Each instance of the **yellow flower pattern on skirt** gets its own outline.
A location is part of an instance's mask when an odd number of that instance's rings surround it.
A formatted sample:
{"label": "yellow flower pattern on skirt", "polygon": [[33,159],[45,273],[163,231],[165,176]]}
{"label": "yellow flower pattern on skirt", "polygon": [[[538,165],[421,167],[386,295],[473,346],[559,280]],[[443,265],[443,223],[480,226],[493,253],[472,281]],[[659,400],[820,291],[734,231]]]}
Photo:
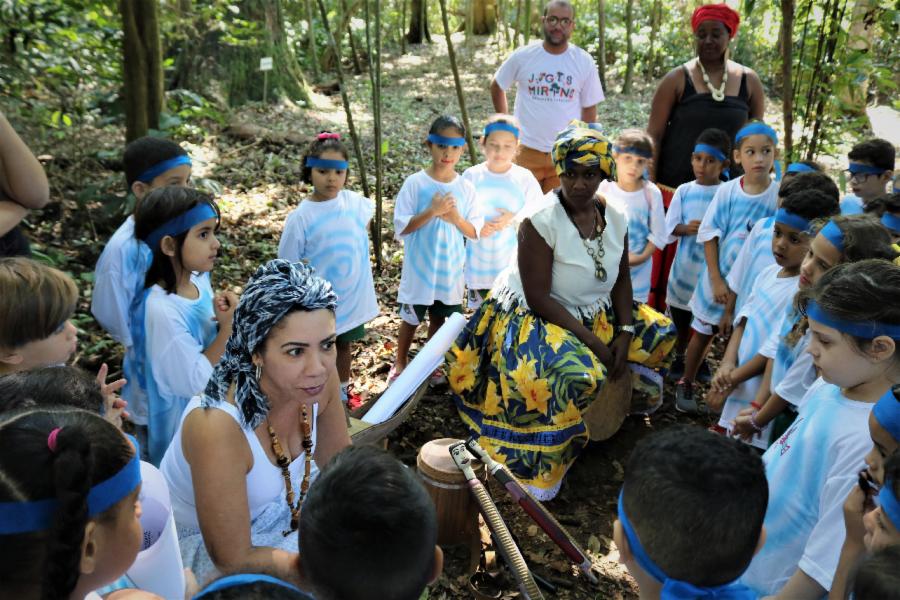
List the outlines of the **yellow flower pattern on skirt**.
{"label": "yellow flower pattern on skirt", "polygon": [[[606,368],[587,347],[568,330],[543,320],[525,307],[516,305],[507,310],[489,297],[472,317],[447,354],[450,388],[459,413],[470,432],[495,459],[504,463],[540,500],[555,497],[565,473],[587,442],[587,432],[581,415],[596,395],[606,377]],[[634,305],[633,317],[636,332],[629,351],[629,360],[662,372],[669,367],[676,332],[670,320],[646,305]],[[585,323],[603,343],[610,343],[614,335],[614,314],[607,308]]]}

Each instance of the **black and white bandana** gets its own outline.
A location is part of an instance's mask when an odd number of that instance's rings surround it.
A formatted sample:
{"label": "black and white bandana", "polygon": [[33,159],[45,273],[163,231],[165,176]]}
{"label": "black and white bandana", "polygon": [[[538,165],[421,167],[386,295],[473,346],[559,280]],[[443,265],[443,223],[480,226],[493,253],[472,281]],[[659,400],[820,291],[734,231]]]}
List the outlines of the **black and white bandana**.
{"label": "black and white bandana", "polygon": [[261,424],[269,410],[268,400],[259,388],[252,356],[265,340],[271,329],[290,312],[297,310],[311,311],[321,309],[335,310],[337,297],[329,282],[317,276],[313,268],[304,263],[292,263],[283,259],[275,259],[259,267],[250,279],[234,313],[232,333],[227,342],[226,348],[206,387],[202,405],[208,407],[227,400],[227,393],[231,385],[235,385],[235,398],[244,426],[253,429]]}

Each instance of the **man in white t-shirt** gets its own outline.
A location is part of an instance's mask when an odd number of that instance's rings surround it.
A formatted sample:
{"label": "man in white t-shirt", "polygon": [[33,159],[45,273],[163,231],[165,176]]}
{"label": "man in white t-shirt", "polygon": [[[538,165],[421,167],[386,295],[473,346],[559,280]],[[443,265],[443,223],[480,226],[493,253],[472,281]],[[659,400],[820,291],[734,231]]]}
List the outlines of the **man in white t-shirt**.
{"label": "man in white t-shirt", "polygon": [[545,6],[542,19],[544,41],[532,43],[515,51],[497,70],[491,84],[491,95],[494,108],[499,113],[509,113],[506,90],[515,83],[517,87],[514,112],[521,126],[521,143],[516,163],[532,171],[545,193],[560,185],[549,154],[556,136],[573,118],[587,122],[596,122],[596,105],[605,97],[594,60],[586,51],[568,42],[575,25],[575,12],[571,3],[563,0],[552,0]]}

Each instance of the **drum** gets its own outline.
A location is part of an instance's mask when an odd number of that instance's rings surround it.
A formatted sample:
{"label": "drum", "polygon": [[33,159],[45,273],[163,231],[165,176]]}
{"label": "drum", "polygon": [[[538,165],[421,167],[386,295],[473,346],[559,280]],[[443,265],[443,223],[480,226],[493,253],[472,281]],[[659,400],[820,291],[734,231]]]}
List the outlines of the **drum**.
{"label": "drum", "polygon": [[[417,458],[417,469],[435,505],[438,522],[438,545],[472,544],[473,538],[477,538],[478,518],[478,508],[463,474],[451,458],[448,447],[461,440],[449,438],[443,438],[428,442],[421,448]],[[481,463],[474,463],[473,468],[480,479],[485,469]]]}
{"label": "drum", "polygon": [[602,441],[611,437],[618,431],[628,414],[631,405],[633,380],[630,372],[619,377],[606,379],[596,397],[582,414],[589,438],[593,441]]}

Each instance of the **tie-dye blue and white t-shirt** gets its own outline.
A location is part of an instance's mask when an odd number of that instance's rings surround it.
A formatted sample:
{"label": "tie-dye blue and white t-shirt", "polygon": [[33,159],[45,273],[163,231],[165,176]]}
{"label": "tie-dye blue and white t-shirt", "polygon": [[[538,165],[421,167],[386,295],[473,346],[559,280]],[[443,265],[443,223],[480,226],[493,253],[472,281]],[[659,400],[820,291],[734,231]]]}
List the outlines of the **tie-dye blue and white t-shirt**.
{"label": "tie-dye blue and white t-shirt", "polygon": [[[741,248],[753,227],[759,219],[773,215],[776,207],[779,184],[773,181],[766,190],[759,194],[751,195],[744,192],[741,184],[743,177],[721,184],[703,219],[697,236],[698,242],[702,244],[714,239],[718,240],[719,271],[723,279],[727,277]],[[714,325],[718,323],[724,311],[724,305],[715,302],[707,264],[699,277],[698,284],[688,306],[696,319]]]}
{"label": "tie-dye blue and white t-shirt", "polygon": [[[641,254],[649,241],[658,249],[666,247],[668,238],[665,227],[665,214],[661,192],[655,184],[646,181],[642,188],[633,192],[624,191],[616,182],[608,181],[602,182],[598,191],[608,202],[617,206],[627,216],[629,252],[633,254]],[[647,303],[651,286],[652,260],[648,259],[642,264],[630,267],[634,302]]]}
{"label": "tie-dye blue and white t-shirt", "polygon": [[770,391],[798,408],[806,393],[818,376],[811,355],[805,351],[809,344],[811,335],[808,329],[795,343],[789,342],[787,338],[804,317],[793,307],[793,298],[785,308],[779,327],[772,332],[760,351],[761,355],[773,360]]}
{"label": "tie-dye blue and white t-shirt", "polygon": [[462,177],[474,186],[479,210],[486,224],[501,216],[500,208],[516,215],[509,226],[486,237],[466,240],[465,282],[469,289],[480,290],[491,289],[498,274],[517,256],[517,239],[518,224],[530,214],[540,208],[545,198],[538,183],[531,171],[514,164],[505,173],[495,173],[489,170],[486,162],[466,169]]}
{"label": "tie-dye blue and white t-shirt", "polygon": [[863,214],[864,210],[864,204],[861,198],[851,193],[845,196],[840,202],[840,211],[841,215],[845,216]]}
{"label": "tie-dye blue and white t-shirt", "polygon": [[826,590],[830,589],[845,536],[843,504],[857,480],[857,474],[865,465],[864,458],[872,446],[868,423],[873,404],[847,399],[838,387],[818,379],[808,391],[796,419],[786,432],[763,455],[769,487],[769,502],[764,522],[767,537],[764,546],[755,556],[741,580],[761,596],[773,595],[780,591],[798,568],[813,579]]}
{"label": "tie-dye blue and white t-shirt", "polygon": [[[747,363],[756,356],[767,339],[772,324],[777,321],[797,290],[799,276],[779,277],[781,267],[776,264],[765,268],[760,274],[752,287],[752,292],[744,305],[742,310],[736,313],[735,325],[746,318],[738,352],[738,366]],[[741,410],[748,408],[755,398],[762,380],[762,375],[758,375],[743,382],[734,389],[725,402],[719,422],[719,426],[729,429]],[[752,437],[751,444],[762,449],[767,449],[771,430],[767,426],[761,435]]]}
{"label": "tie-dye blue and white t-shirt", "polygon": [[685,225],[693,221],[701,221],[720,184],[705,186],[693,181],[681,185],[676,189],[666,215],[666,232],[668,236],[668,243],[678,242],[677,250],[668,279],[666,301],[669,306],[684,310],[689,310],[688,305],[705,264],[705,257],[703,244],[698,243],[696,235],[684,236],[676,236],[672,233],[677,225]]}
{"label": "tie-dye blue and white t-shirt", "polygon": [[434,195],[452,193],[460,216],[474,226],[476,232],[480,231],[484,221],[477,206],[474,187],[460,176],[456,176],[452,182],[446,183],[435,180],[423,170],[407,177],[397,196],[394,212],[395,237],[404,243],[404,257],[398,295],[398,303],[410,305],[432,305],[436,300],[448,305],[461,305],[464,293],[464,276],[465,254],[464,235],[457,227],[440,218],[434,217],[417,230],[408,234],[401,234],[413,217],[425,211],[431,205]]}
{"label": "tie-dye blue and white t-shirt", "polygon": [[750,295],[752,286],[763,269],[776,263],[772,249],[772,241],[774,234],[774,216],[770,216],[756,222],[742,246],[726,279],[729,286],[737,295],[735,313],[739,312]]}
{"label": "tie-dye blue and white t-shirt", "polygon": [[355,192],[343,189],[334,199],[323,201],[304,200],[287,218],[279,245],[278,256],[291,261],[307,260],[319,276],[330,282],[338,296],[336,312],[336,333],[340,334],[351,330],[378,316],[379,310],[374,287],[369,248],[368,225],[374,214],[374,202]]}

